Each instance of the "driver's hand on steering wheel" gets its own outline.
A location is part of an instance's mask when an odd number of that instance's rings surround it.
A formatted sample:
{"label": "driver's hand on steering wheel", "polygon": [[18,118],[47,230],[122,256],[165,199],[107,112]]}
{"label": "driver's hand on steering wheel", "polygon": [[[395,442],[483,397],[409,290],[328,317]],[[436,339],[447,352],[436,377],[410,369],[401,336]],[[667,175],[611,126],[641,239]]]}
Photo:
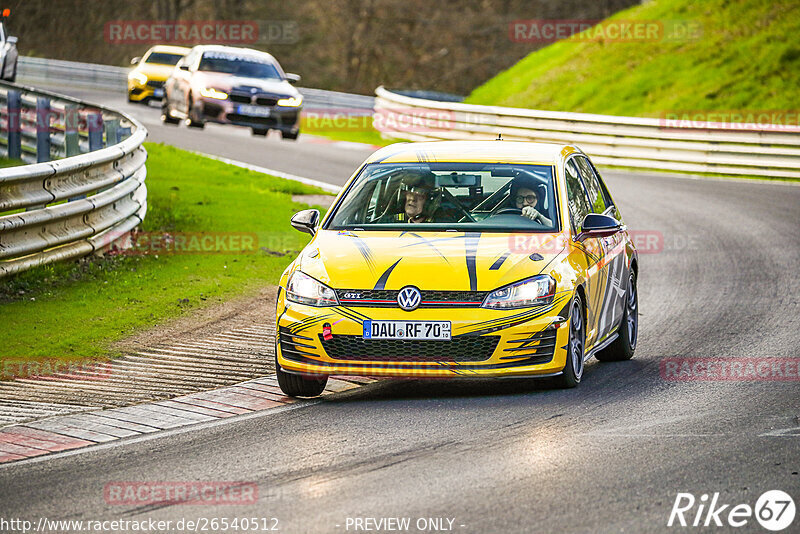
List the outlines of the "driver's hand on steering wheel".
{"label": "driver's hand on steering wheel", "polygon": [[543,216],[532,206],[526,206],[521,209],[522,215],[534,221],[539,221]]}

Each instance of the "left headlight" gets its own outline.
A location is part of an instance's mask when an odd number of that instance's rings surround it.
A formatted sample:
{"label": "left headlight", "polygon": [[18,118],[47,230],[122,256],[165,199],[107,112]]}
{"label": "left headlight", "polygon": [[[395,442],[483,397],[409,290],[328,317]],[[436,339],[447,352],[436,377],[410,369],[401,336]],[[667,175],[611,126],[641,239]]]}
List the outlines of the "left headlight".
{"label": "left headlight", "polygon": [[276,103],[280,106],[293,107],[298,107],[303,103],[302,95],[297,97],[291,97],[279,99]]}
{"label": "left headlight", "polygon": [[145,84],[148,80],[147,76],[140,72],[135,72],[135,71],[130,73],[129,77],[133,79],[139,83],[140,84]]}
{"label": "left headlight", "polygon": [[297,303],[314,306],[332,306],[339,305],[335,292],[330,288],[308,275],[300,271],[296,271],[291,276],[288,282],[286,291],[287,300]]}
{"label": "left headlight", "polygon": [[484,300],[482,308],[504,309],[528,307],[551,303],[554,297],[556,284],[554,279],[548,275],[540,275],[505,286],[490,293]]}

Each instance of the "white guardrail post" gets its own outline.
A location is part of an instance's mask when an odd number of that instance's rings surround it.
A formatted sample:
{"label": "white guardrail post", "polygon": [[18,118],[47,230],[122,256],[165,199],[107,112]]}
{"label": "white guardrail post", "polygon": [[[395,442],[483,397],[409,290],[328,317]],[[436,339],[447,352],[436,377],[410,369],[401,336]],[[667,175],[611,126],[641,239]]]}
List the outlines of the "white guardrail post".
{"label": "white guardrail post", "polygon": [[706,123],[701,126],[693,126],[670,120],[534,110],[436,101],[404,96],[379,87],[376,91],[374,122],[376,128],[386,137],[416,141],[427,140],[465,140],[496,139],[499,133],[504,139],[575,144],[591,156],[595,164],[656,170],[733,175],[751,175],[779,178],[800,178],[800,129],[781,125],[729,123]]}
{"label": "white guardrail post", "polygon": [[146,209],[146,151],[142,146],[147,134],[143,125],[126,114],[61,95],[3,82],[0,86],[0,156],[20,160],[28,164],[0,169],[0,277],[18,272],[34,266],[86,255],[105,248],[126,235],[144,220]]}

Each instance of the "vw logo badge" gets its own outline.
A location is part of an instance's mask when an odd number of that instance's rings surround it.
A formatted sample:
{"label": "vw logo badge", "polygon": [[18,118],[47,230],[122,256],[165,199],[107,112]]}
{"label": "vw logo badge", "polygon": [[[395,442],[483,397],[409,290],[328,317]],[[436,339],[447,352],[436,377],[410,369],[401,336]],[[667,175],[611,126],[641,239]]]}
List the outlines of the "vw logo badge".
{"label": "vw logo badge", "polygon": [[415,286],[407,286],[398,293],[397,301],[400,308],[406,311],[411,311],[417,308],[421,301],[421,293]]}

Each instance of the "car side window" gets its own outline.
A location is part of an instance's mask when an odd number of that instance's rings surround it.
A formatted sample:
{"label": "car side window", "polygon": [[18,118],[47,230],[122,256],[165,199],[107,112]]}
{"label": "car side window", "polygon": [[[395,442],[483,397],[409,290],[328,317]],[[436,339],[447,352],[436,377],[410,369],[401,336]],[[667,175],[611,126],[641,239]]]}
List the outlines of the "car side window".
{"label": "car side window", "polygon": [[591,204],[593,213],[603,214],[611,204],[607,199],[592,166],[586,158],[582,156],[578,156],[574,158],[586,188]]}
{"label": "car side window", "polygon": [[579,177],[579,170],[575,163],[575,158],[571,158],[565,165],[565,173],[568,202],[568,206],[573,227],[576,232],[580,232],[582,222],[585,216],[593,211],[588,201],[584,187]]}

